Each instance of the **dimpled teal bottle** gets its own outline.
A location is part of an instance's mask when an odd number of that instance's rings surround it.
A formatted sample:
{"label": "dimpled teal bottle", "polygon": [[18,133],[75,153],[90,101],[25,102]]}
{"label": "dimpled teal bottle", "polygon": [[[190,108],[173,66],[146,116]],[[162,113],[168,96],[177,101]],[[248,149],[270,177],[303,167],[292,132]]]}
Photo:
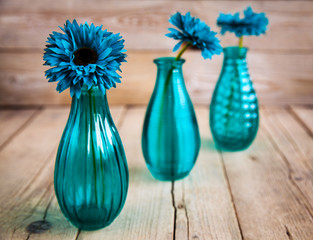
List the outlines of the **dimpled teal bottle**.
{"label": "dimpled teal bottle", "polygon": [[125,155],[122,143],[109,111],[106,94],[104,96],[97,87],[93,87],[89,91],[84,87],[81,95],[79,99],[75,95],[72,100],[71,111],[59,145],[55,167],[54,183],[56,196],[60,207],[63,213],[70,222],[78,228],[85,230],[96,230],[104,227],[110,224],[117,216],[120,212],[124,204],[126,198],[128,187],[128,169]]}
{"label": "dimpled teal bottle", "polygon": [[191,101],[185,86],[182,70],[182,64],[186,61],[182,59],[175,61],[175,58],[167,57],[155,59],[154,61],[158,69],[155,87],[146,112],[143,129],[142,140],[142,148],[144,157],[148,168],[155,178],[164,181],[173,181],[183,178],[189,174],[195,163],[200,149],[200,138],[198,126],[194,109]]}
{"label": "dimpled teal bottle", "polygon": [[248,148],[253,141],[257,133],[259,124],[259,112],[257,96],[248,72],[248,69],[246,60],[247,48],[231,47],[226,47],[224,50],[224,60],[222,70],[213,95],[210,107],[210,127],[216,145],[218,149],[226,151],[239,151]]}

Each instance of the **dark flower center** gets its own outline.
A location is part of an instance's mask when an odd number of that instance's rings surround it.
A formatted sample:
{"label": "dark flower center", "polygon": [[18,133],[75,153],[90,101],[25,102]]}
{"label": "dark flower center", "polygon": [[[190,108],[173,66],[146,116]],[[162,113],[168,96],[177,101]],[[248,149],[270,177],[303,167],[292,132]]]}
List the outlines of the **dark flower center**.
{"label": "dark flower center", "polygon": [[80,48],[74,52],[74,58],[73,62],[77,65],[81,65],[85,66],[89,64],[93,64],[97,62],[98,56],[96,51],[90,48],[86,47],[81,47],[83,48]]}

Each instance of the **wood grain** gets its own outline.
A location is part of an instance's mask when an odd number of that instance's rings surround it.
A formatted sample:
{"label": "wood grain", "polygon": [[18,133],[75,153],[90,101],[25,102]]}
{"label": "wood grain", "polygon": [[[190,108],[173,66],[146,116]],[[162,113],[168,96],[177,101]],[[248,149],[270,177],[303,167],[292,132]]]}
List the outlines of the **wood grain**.
{"label": "wood grain", "polygon": [[286,109],[268,108],[263,112],[266,117],[263,117],[263,122],[265,127],[271,136],[272,143],[285,161],[288,168],[288,176],[289,180],[300,192],[299,198],[305,203],[311,214],[313,216],[313,164],[313,152],[312,148],[313,142],[312,138],[292,115]]}
{"label": "wood grain", "polygon": [[[254,143],[248,150],[232,153],[220,153],[215,149],[209,131],[207,107],[196,108],[202,140],[201,151],[195,167],[188,177],[174,184],[154,180],[146,168],[141,152],[140,140],[145,107],[132,107],[127,109],[119,106],[110,109],[124,144],[130,171],[130,184],[126,205],[118,218],[108,227],[100,231],[90,232],[79,231],[70,224],[61,213],[55,198],[53,188],[53,168],[57,146],[68,115],[69,108],[48,108],[41,110],[31,118],[26,126],[19,129],[6,146],[0,150],[0,239],[63,239],[67,240],[130,239],[238,239],[299,239],[310,240],[313,234],[312,159],[312,138],[310,129],[313,109],[298,107],[287,108],[267,107],[261,110],[261,123],[258,135]],[[40,224],[49,224],[46,230],[35,234],[30,226],[38,221],[44,221]]]}
{"label": "wood grain", "polygon": [[313,134],[313,110],[312,108],[296,106],[294,106],[291,108],[293,113],[294,113],[296,118],[302,123],[303,127],[307,130],[308,134],[312,136]]}
{"label": "wood grain", "polygon": [[[267,35],[260,38],[253,37],[245,39],[245,44],[254,49],[289,50],[312,50],[313,34],[313,3],[309,1],[289,1],[286,5],[285,1],[186,1],[101,1],[97,0],[89,1],[77,0],[63,1],[59,0],[53,1],[33,1],[30,5],[28,1],[19,0],[1,0],[0,5],[0,48],[36,48],[43,49],[48,35],[53,31],[58,30],[57,26],[63,26],[66,20],[75,18],[80,22],[93,22],[98,25],[102,24],[111,31],[120,32],[125,37],[127,49],[172,49],[174,44],[172,40],[164,36],[169,26],[168,20],[169,16],[177,11],[185,12],[189,11],[202,19],[216,31],[220,31],[216,25],[216,20],[220,12],[231,12],[240,11],[250,4],[256,12],[265,11],[270,19],[270,26]],[[224,46],[237,44],[237,38],[227,34],[222,41]]]}
{"label": "wood grain", "polygon": [[35,208],[46,195],[51,184],[51,179],[53,170],[53,166],[49,161],[54,153],[64,127],[67,116],[67,111],[55,109],[53,110],[44,110],[22,131],[11,141],[9,145],[0,152],[0,170],[1,168],[0,183],[1,194],[0,201],[1,210],[0,225],[1,239],[8,239],[10,237],[18,239],[26,239],[29,233],[26,229],[29,224],[34,221],[32,217],[36,210],[40,211],[41,221],[44,214],[45,208]]}
{"label": "wood grain", "polygon": [[18,111],[12,110],[0,110],[0,148],[1,150],[3,144],[7,141],[22,127],[23,127],[32,116],[35,112],[35,110],[22,110]]}
{"label": "wood grain", "polygon": [[[293,171],[286,160],[281,154],[282,149],[274,143],[269,131],[264,125],[262,118],[269,117],[261,111],[261,126],[259,130],[258,135],[253,144],[248,150],[234,153],[222,153],[224,161],[226,172],[233,195],[244,239],[311,239],[313,232],[312,223],[313,225],[312,214],[308,203],[299,189],[290,177],[290,171]],[[291,157],[294,165],[302,164]]]}
{"label": "wood grain", "polygon": [[[313,102],[313,83],[312,79],[313,73],[313,54],[300,54],[266,53],[255,51],[248,52],[248,63],[251,77],[254,82],[255,87],[259,97],[260,104],[273,105],[292,104],[296,103],[309,104]],[[0,67],[0,87],[2,90],[0,97],[0,105],[30,105],[69,104],[71,99],[68,90],[59,95],[55,90],[56,83],[48,83],[44,76],[44,71],[49,68],[42,66],[43,62],[41,53],[37,52],[35,53],[0,53],[0,57],[3,61]],[[109,102],[112,104],[147,104],[150,98],[155,83],[156,75],[156,66],[153,62],[154,58],[173,55],[168,51],[129,51],[127,61],[122,67],[122,84],[118,84],[117,88],[108,91]],[[211,100],[211,96],[220,73],[223,59],[222,55],[214,57],[211,61],[207,60],[203,60],[199,52],[196,50],[187,52],[185,56],[187,60],[183,68],[186,85],[194,103],[208,104]]]}
{"label": "wood grain", "polygon": [[[75,239],[78,230],[70,224],[61,213],[54,195],[53,180],[54,165],[57,147],[68,116],[69,108],[63,108],[61,109],[49,109],[41,111],[38,114],[29,124],[16,135],[9,145],[0,151],[0,167],[1,171],[0,178],[0,187],[1,191],[0,200],[0,239],[69,239]],[[38,221],[44,221],[48,223],[50,227],[39,235],[31,231],[29,226]],[[110,110],[117,124],[124,111],[124,107],[113,107]]]}
{"label": "wood grain", "polygon": [[[282,152],[290,162],[291,165],[295,163],[299,168],[301,164],[303,169],[306,169],[313,172],[313,148],[312,150],[313,141],[312,137],[310,133],[306,131],[301,122],[300,123],[296,117],[288,111],[284,109],[272,108],[268,108],[263,112],[267,116],[264,121],[267,120],[268,125],[271,125],[270,131],[272,134],[273,139],[282,150]],[[312,109],[309,113],[312,114]],[[296,174],[295,172],[292,173]],[[313,178],[312,181],[313,184]]]}
{"label": "wood grain", "polygon": [[176,227],[176,239],[242,239],[238,222],[233,204],[230,190],[224,174],[224,169],[220,156],[214,147],[214,143],[209,129],[208,112],[208,108],[197,108],[196,112],[199,126],[201,133],[201,142],[202,140],[201,150],[195,166],[190,175],[182,181],[177,181],[174,186],[175,204],[177,210]]}

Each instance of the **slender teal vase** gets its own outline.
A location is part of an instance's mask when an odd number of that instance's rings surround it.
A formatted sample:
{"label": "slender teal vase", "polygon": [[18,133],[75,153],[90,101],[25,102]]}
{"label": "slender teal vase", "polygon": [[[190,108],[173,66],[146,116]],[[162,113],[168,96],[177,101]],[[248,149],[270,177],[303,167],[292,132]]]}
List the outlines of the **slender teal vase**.
{"label": "slender teal vase", "polygon": [[253,141],[258,131],[259,119],[259,113],[257,96],[248,72],[248,69],[246,60],[247,48],[232,47],[224,48],[224,58],[222,70],[213,95],[210,107],[210,127],[216,145],[218,149],[226,151],[238,151],[246,149]]}
{"label": "slender teal vase", "polygon": [[104,227],[110,224],[117,216],[120,212],[125,202],[128,188],[128,169],[125,155],[121,140],[113,121],[108,106],[106,94],[104,96],[97,87],[94,87],[88,91],[84,87],[80,99],[75,96],[73,96],[70,114],[60,142],[56,160],[55,168],[54,183],[56,196],[60,207],[63,213],[70,222],[78,228],[85,230],[96,230]]}
{"label": "slender teal vase", "polygon": [[186,61],[182,59],[177,61],[173,58],[159,58],[154,60],[158,68],[155,87],[146,112],[143,129],[142,140],[142,148],[144,157],[148,168],[154,177],[159,180],[170,181],[181,179],[188,175],[195,163],[200,149],[200,136],[195,113],[193,106],[185,86],[182,70],[182,64]]}

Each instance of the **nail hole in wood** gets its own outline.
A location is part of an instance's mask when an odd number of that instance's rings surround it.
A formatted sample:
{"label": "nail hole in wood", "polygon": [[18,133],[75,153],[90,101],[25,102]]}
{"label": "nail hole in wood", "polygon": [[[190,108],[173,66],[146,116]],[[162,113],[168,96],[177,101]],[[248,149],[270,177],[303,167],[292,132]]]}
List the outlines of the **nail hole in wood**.
{"label": "nail hole in wood", "polygon": [[295,180],[298,181],[302,181],[304,179],[301,177],[295,177]]}
{"label": "nail hole in wood", "polygon": [[177,207],[179,208],[177,209],[181,209],[185,207],[184,206],[183,204],[179,204]]}
{"label": "nail hole in wood", "polygon": [[291,238],[292,240],[291,232],[290,234],[289,230],[285,224],[286,233],[290,240]]}

